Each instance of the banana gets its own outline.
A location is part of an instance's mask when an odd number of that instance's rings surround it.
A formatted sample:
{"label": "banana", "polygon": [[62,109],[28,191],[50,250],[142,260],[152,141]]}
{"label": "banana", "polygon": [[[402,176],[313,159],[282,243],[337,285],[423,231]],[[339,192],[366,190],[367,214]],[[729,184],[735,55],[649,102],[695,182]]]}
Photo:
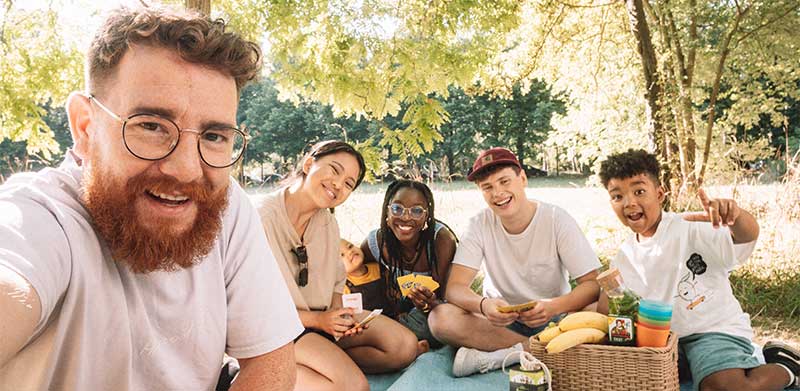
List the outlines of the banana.
{"label": "banana", "polygon": [[558,353],[583,343],[598,343],[602,341],[607,334],[594,328],[579,328],[564,332],[552,339],[546,346],[546,351],[549,353]]}
{"label": "banana", "polygon": [[548,343],[554,338],[562,333],[559,327],[552,321],[549,326],[538,334],[538,340],[543,343]]}
{"label": "banana", "polygon": [[607,316],[596,312],[586,311],[571,313],[561,320],[558,325],[561,331],[564,332],[576,329],[585,328],[594,328],[607,334],[608,328],[608,320]]}

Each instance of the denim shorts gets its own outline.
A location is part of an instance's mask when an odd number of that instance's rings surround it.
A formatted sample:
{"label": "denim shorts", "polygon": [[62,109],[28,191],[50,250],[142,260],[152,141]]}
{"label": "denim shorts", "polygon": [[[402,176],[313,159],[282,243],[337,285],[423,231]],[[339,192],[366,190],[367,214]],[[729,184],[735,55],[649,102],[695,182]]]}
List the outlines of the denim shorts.
{"label": "denim shorts", "polygon": [[[710,332],[693,334],[679,339],[679,369],[683,369],[684,375],[690,375],[685,373],[688,368],[693,381],[694,391],[698,390],[701,382],[704,378],[718,371],[729,369],[748,369],[757,367],[761,365],[758,360],[753,354],[754,350],[750,340],[744,338],[723,333]],[[681,381],[690,380],[687,378],[682,378]]]}
{"label": "denim shorts", "polygon": [[443,346],[441,342],[435,339],[430,330],[428,323],[428,314],[421,311],[416,308],[412,308],[408,313],[401,314],[397,317],[397,321],[414,333],[419,340],[427,340],[431,348],[437,348]]}
{"label": "denim shorts", "polygon": [[507,326],[505,327],[516,333],[520,334],[526,337],[530,337],[537,334],[543,330],[552,322],[558,323],[564,316],[564,314],[561,314],[554,317],[549,321],[543,325],[532,328],[519,321],[515,321]]}

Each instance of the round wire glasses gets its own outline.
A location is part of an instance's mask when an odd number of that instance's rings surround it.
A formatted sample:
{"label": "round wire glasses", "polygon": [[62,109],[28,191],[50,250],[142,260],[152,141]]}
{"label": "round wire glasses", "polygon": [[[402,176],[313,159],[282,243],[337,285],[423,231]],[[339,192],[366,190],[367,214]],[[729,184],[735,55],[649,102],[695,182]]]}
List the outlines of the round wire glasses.
{"label": "round wire glasses", "polygon": [[105,106],[93,94],[87,97],[96,103],[99,107],[113,118],[122,123],[122,133],[124,143],[129,152],[140,159],[152,161],[163,159],[170,155],[176,148],[183,132],[190,132],[198,135],[198,151],[201,158],[207,165],[216,168],[225,168],[235,164],[242,155],[246,147],[247,137],[243,131],[237,128],[223,125],[214,125],[200,131],[192,129],[180,129],[176,123],[169,119],[156,114],[146,113],[136,113],[124,119]]}

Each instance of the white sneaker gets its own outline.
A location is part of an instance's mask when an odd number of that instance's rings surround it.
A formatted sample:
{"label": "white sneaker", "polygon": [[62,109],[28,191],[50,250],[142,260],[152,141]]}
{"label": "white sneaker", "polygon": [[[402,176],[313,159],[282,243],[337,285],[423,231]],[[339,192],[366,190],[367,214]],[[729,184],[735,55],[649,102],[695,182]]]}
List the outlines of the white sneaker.
{"label": "white sneaker", "polygon": [[499,363],[494,362],[489,355],[489,352],[481,351],[476,349],[460,347],[457,352],[454,359],[452,372],[454,377],[461,377],[468,376],[474,373],[479,372],[484,373],[490,370],[499,368]]}
{"label": "white sneaker", "polygon": [[[468,376],[477,372],[484,373],[493,370],[499,369],[505,356],[494,352],[488,352],[470,348],[460,347],[457,352],[454,359],[452,372],[454,377],[461,377]],[[509,349],[501,349],[504,351]]]}

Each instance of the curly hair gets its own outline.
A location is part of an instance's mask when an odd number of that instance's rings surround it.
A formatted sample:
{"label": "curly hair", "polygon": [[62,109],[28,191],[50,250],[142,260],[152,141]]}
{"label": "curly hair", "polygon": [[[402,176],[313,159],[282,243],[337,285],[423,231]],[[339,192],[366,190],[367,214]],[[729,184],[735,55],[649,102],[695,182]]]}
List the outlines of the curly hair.
{"label": "curly hair", "polygon": [[606,160],[601,163],[601,167],[598,174],[604,187],[607,188],[608,184],[611,179],[626,179],[641,174],[647,174],[656,185],[660,184],[660,165],[655,155],[640,149],[639,150],[629,149],[628,151],[611,155]]}
{"label": "curly hair", "polygon": [[258,44],[246,40],[237,34],[225,31],[226,24],[222,19],[212,20],[196,12],[162,7],[133,8],[122,7],[112,10],[92,40],[87,54],[86,77],[88,91],[96,92],[102,90],[109,79],[114,73],[121,59],[132,44],[139,44],[172,49],[185,61],[210,67],[235,79],[238,93],[249,82],[256,78],[262,66],[262,56]]}

